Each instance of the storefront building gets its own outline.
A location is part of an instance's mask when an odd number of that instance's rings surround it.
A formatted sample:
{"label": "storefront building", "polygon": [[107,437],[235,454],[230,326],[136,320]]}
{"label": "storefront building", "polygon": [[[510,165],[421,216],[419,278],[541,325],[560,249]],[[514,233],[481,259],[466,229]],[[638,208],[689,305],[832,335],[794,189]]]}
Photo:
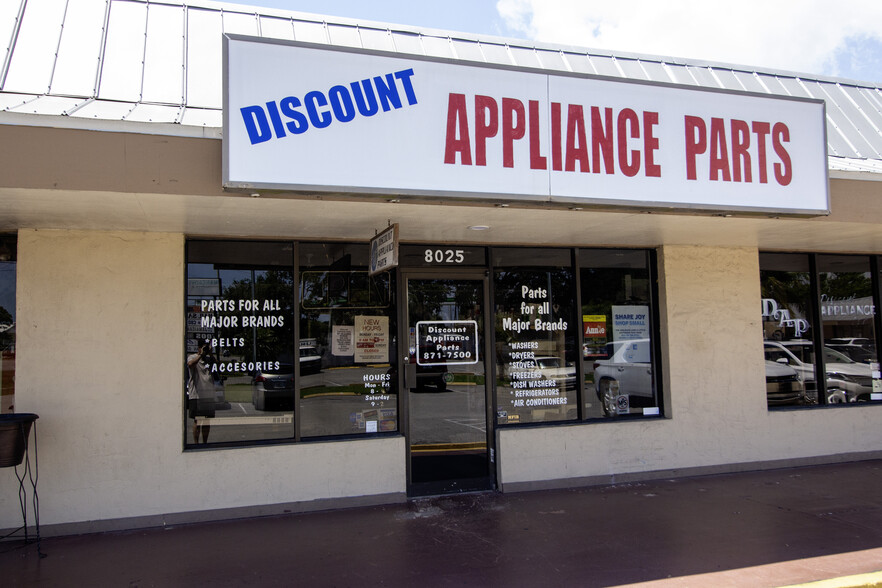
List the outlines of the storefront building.
{"label": "storefront building", "polygon": [[[38,413],[40,523],[49,534],[123,528],[398,501],[410,496],[479,490],[514,491],[874,458],[882,456],[882,376],[879,365],[882,228],[882,89],[874,85],[732,66],[485,39],[208,2],[61,2],[28,0],[0,6],[0,39],[10,39],[0,79],[0,341],[3,350],[2,411]],[[0,530],[20,525],[15,478],[0,478]]]}

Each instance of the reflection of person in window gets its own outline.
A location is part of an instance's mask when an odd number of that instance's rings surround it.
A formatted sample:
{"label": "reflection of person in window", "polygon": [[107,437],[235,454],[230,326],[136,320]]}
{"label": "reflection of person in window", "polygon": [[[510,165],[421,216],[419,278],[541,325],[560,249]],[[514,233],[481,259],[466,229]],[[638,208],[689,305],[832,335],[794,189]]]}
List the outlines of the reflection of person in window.
{"label": "reflection of person in window", "polygon": [[203,443],[207,443],[210,430],[210,423],[207,419],[215,417],[215,386],[210,367],[215,363],[215,359],[211,352],[211,348],[206,340],[198,340],[199,351],[186,357],[189,375],[188,390],[188,402],[189,416],[194,420],[193,429],[193,439],[195,444],[199,442],[200,432]]}

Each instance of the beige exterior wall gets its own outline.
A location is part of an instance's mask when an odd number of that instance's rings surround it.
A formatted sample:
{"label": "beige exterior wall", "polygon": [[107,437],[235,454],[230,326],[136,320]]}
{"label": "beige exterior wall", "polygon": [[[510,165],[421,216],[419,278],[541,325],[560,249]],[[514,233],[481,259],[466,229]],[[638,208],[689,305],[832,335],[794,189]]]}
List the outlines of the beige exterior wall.
{"label": "beige exterior wall", "polygon": [[[184,262],[184,236],[177,234],[33,230],[20,230],[18,251],[16,412],[37,412],[40,514],[42,525],[136,517],[161,517],[165,514],[371,495],[402,494],[405,489],[405,450],[402,438],[184,452],[182,415]],[[11,471],[0,478],[0,529],[21,525],[16,481]]]}
{"label": "beige exterior wall", "polygon": [[648,420],[500,431],[498,447],[502,485],[560,485],[568,479],[605,478],[640,473],[720,466],[727,469],[806,458],[880,451],[881,405],[792,411],[768,411],[766,403],[760,315],[760,294],[758,256],[756,249],[667,246],[661,249],[659,260],[664,386],[669,419]]}
{"label": "beige exterior wall", "polygon": [[[17,316],[17,411],[38,413],[40,520],[44,526],[145,517],[156,523],[168,515],[266,506],[261,512],[281,512],[285,504],[367,497],[386,500],[403,497],[407,480],[404,437],[183,452],[182,422],[184,243],[182,234],[22,229],[19,233]],[[882,405],[793,411],[767,411],[761,343],[758,257],[756,249],[666,245],[659,250],[660,308],[667,418],[499,431],[497,452],[502,489],[568,484],[655,472],[718,466],[727,469],[812,458],[823,460],[880,451]],[[0,477],[0,529],[18,526],[17,482],[12,475]]]}

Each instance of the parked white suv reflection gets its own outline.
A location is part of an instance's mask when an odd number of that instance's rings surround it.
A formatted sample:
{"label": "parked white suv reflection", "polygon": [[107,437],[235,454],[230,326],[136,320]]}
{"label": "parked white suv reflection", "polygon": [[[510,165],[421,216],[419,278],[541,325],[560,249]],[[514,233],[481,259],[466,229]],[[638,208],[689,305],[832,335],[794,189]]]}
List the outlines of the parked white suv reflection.
{"label": "parked white suv reflection", "polygon": [[[869,400],[872,392],[872,372],[869,365],[856,362],[845,355],[828,347],[824,347],[824,360],[827,384],[827,403],[831,404]],[[788,365],[797,371],[805,384],[809,398],[817,397],[814,372],[815,355],[812,341],[795,340],[793,341],[764,341],[766,360]]]}
{"label": "parked white suv reflection", "polygon": [[593,365],[595,390],[605,416],[617,415],[616,398],[620,396],[629,396],[628,406],[655,406],[652,382],[650,339],[636,339],[634,340],[615,341],[605,345],[609,358],[595,361]]}

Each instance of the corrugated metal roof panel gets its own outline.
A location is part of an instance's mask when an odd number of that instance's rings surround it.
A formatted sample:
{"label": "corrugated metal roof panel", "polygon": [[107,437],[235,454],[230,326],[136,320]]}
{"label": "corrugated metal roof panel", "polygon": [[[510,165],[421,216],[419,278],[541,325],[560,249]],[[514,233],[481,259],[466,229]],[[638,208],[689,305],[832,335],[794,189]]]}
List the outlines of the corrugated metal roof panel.
{"label": "corrugated metal roof panel", "polygon": [[30,94],[8,93],[0,93],[0,110],[8,110],[19,106],[37,99],[37,96]]}
{"label": "corrugated metal roof panel", "polygon": [[689,66],[688,69],[691,74],[696,81],[698,85],[713,88],[720,88],[722,87],[717,78],[715,77],[710,68]]}
{"label": "corrugated metal roof panel", "polygon": [[450,41],[457,58],[462,60],[483,62],[485,60],[480,44],[476,41],[455,38]]}
{"label": "corrugated metal roof panel", "polygon": [[626,78],[640,80],[647,80],[649,79],[641,65],[641,64],[638,60],[634,59],[621,58],[616,60],[618,65]]}
{"label": "corrugated metal roof panel", "polygon": [[735,91],[742,91],[745,89],[739,79],[735,76],[733,71],[714,68],[712,69],[714,76],[722,88]]}
{"label": "corrugated metal roof panel", "polygon": [[642,69],[646,72],[648,79],[655,82],[670,83],[671,80],[662,64],[658,62],[647,60],[641,60]]}
{"label": "corrugated metal roof panel", "polygon": [[17,106],[10,106],[7,111],[12,112],[47,115],[54,116],[63,116],[74,110],[79,106],[85,103],[89,99],[83,98],[67,98],[52,96],[42,96],[33,100],[29,100]]}
{"label": "corrugated metal roof panel", "polygon": [[[259,36],[257,13],[247,13],[232,11],[222,11],[223,32],[229,34],[238,34],[242,35]],[[155,5],[150,8],[156,8]]]}
{"label": "corrugated metal roof panel", "polygon": [[327,44],[329,42],[327,32],[323,22],[315,22],[293,19],[294,33],[295,41]]}
{"label": "corrugated metal roof panel", "polygon": [[294,40],[294,30],[292,22],[290,18],[285,19],[281,18],[265,16],[260,16],[259,21],[259,25],[261,32],[261,36],[275,39]]}
{"label": "corrugated metal roof panel", "polygon": [[81,108],[69,115],[73,118],[111,120],[124,120],[129,113],[133,110],[136,105],[135,103],[118,101],[92,100],[87,103]]}
{"label": "corrugated metal roof panel", "polygon": [[541,68],[560,71],[570,71],[560,51],[542,50],[536,50],[535,54]]}
{"label": "corrugated metal roof panel", "polygon": [[497,63],[510,64],[514,64],[521,67],[536,68],[543,68],[542,64],[535,50],[531,48],[527,48],[514,46],[504,46],[507,61],[500,61]]}
{"label": "corrugated metal roof panel", "polygon": [[842,147],[837,148],[838,154],[850,157],[873,157],[877,155],[876,151],[855,126],[854,122],[842,108],[838,101],[827,90],[829,85],[807,80],[802,80],[802,86],[814,97],[825,99],[828,105],[827,112],[828,121],[832,123],[845,141],[850,146],[850,150],[846,150]]}
{"label": "corrugated metal roof panel", "polygon": [[22,8],[22,3],[26,0],[10,0],[6,2],[0,2],[0,89],[2,89],[2,85],[8,63],[10,56],[10,51],[14,44],[14,34],[17,28],[19,12]]}
{"label": "corrugated metal roof panel", "polygon": [[[403,53],[418,55],[422,55],[426,54],[422,45],[420,35],[409,32],[394,30],[392,36],[396,51]],[[450,58],[456,57],[450,44],[449,40],[445,39]]]}
{"label": "corrugated metal roof panel", "polygon": [[751,92],[763,93],[767,93],[770,91],[755,74],[741,71],[732,71],[732,74],[738,81],[744,89]]}
{"label": "corrugated metal roof panel", "polygon": [[125,120],[143,122],[168,123],[178,123],[181,115],[182,107],[176,107],[161,105],[143,104],[139,104],[125,116]]}
{"label": "corrugated metal roof panel", "polygon": [[422,47],[425,51],[425,55],[429,56],[445,58],[453,58],[454,56],[450,42],[448,38],[442,38],[434,36],[422,36]]}
{"label": "corrugated metal roof panel", "polygon": [[863,172],[877,174],[882,174],[882,161],[878,160],[845,158],[837,157],[828,157],[828,168],[832,171]]}
{"label": "corrugated metal roof panel", "polygon": [[62,25],[66,4],[65,0],[30,0],[22,19],[3,89],[5,91],[40,94],[48,92],[55,63],[55,57],[62,30]]}
{"label": "corrugated metal roof panel", "polygon": [[222,108],[222,63],[221,46],[222,24],[220,12],[189,8],[187,14],[186,105],[191,106],[209,108]]}
{"label": "corrugated metal roof panel", "polygon": [[674,83],[690,85],[697,85],[697,83],[687,67],[678,63],[665,63],[666,70]]}
{"label": "corrugated metal roof panel", "polygon": [[360,36],[363,48],[371,50],[390,51],[394,51],[394,47],[390,33],[386,30],[382,30],[371,28],[360,28]]}
{"label": "corrugated metal roof panel", "polygon": [[614,58],[610,56],[598,55],[587,55],[593,67],[598,75],[617,77],[623,77],[615,62]]}
{"label": "corrugated metal roof panel", "polygon": [[339,25],[328,23],[327,28],[329,38],[332,45],[347,47],[362,48],[362,43],[359,34],[359,30],[356,26]]}
{"label": "corrugated metal roof panel", "polygon": [[[877,85],[692,60],[599,51],[466,34],[457,34],[270,9],[255,8],[196,0],[26,0],[0,0],[0,48],[7,48],[0,76],[0,110],[89,118],[173,122],[185,125],[221,127],[222,32],[234,33],[445,58],[641,80],[825,99],[827,105],[829,154],[863,162],[866,156],[882,159],[882,92]],[[16,25],[20,9],[25,11],[20,26]]]}
{"label": "corrugated metal roof panel", "polygon": [[194,126],[218,128],[222,127],[222,111],[215,109],[185,108],[181,116],[180,124],[187,126]]}
{"label": "corrugated metal roof panel", "polygon": [[882,102],[877,99],[881,98],[871,90],[842,84],[837,87],[854,105],[868,121],[876,121],[872,124],[875,132],[882,132],[880,128],[882,125]]}
{"label": "corrugated metal roof panel", "polygon": [[184,104],[183,86],[184,82],[184,56],[185,38],[184,33],[185,11],[179,7],[157,5],[151,7],[147,20],[147,32],[145,52],[142,97],[142,101],[175,104]]}
{"label": "corrugated metal roof panel", "polygon": [[597,73],[590,59],[585,54],[569,52],[563,52],[562,57],[568,65],[571,71],[578,73],[593,75]]}
{"label": "corrugated metal roof panel", "polygon": [[147,5],[138,3],[124,2],[113,2],[111,5],[103,64],[98,91],[98,98],[105,100],[113,100],[137,102],[141,99],[141,90],[145,41],[147,32]]}
{"label": "corrugated metal roof panel", "polygon": [[768,89],[769,93],[774,94],[787,96],[791,95],[787,88],[783,85],[778,77],[772,74],[758,73],[756,75],[758,82]]}
{"label": "corrugated metal roof panel", "polygon": [[[535,55],[525,55],[515,56],[511,54],[506,46],[498,44],[484,43],[481,46],[482,53],[486,61],[490,63],[509,65],[513,65],[513,59],[517,62],[521,60],[526,63],[532,60],[533,64],[531,67],[539,67],[538,61],[536,60]],[[526,52],[520,49],[520,53],[526,53]]]}
{"label": "corrugated metal roof panel", "polygon": [[879,127],[871,121],[866,114],[840,85],[822,84],[823,88],[831,102],[834,102],[843,115],[849,122],[854,130],[866,141],[873,153],[867,155],[872,157],[882,159],[882,138]]}
{"label": "corrugated metal roof panel", "polygon": [[788,95],[792,96],[810,98],[815,98],[797,78],[783,77],[778,76],[777,80],[785,89]]}
{"label": "corrugated metal roof panel", "polygon": [[99,61],[101,54],[107,2],[88,0],[69,0],[66,17],[51,84],[51,93],[61,95],[94,96],[98,75]]}

